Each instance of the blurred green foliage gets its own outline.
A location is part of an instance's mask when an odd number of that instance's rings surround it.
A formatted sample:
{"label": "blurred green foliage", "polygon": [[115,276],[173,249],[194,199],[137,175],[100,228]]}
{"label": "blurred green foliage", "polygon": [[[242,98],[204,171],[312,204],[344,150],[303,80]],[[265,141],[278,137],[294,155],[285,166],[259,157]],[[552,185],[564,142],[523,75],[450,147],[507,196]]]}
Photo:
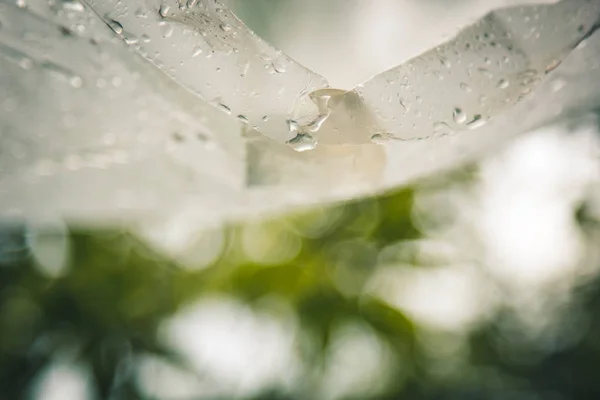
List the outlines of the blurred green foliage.
{"label": "blurred green foliage", "polygon": [[[338,242],[358,238],[371,241],[379,248],[400,239],[417,237],[418,233],[411,223],[410,214],[412,191],[408,190],[394,195],[353,202],[338,207],[336,223],[317,237],[304,239],[300,253],[287,263],[266,266],[246,260],[240,253],[238,239],[243,225],[228,228],[228,251],[214,265],[197,272],[188,272],[156,252],[127,232],[96,231],[92,232],[71,231],[71,267],[66,275],[55,279],[46,277],[36,268],[34,259],[28,252],[23,227],[5,228],[4,236],[18,242],[20,254],[16,254],[13,261],[0,268],[0,306],[3,330],[0,343],[0,392],[11,398],[18,398],[25,392],[32,379],[59,349],[76,345],[79,356],[91,363],[100,397],[109,398],[121,361],[132,353],[153,352],[177,361],[177,357],[155,339],[161,321],[182,306],[207,293],[227,293],[251,304],[268,295],[277,295],[287,301],[297,312],[302,324],[317,333],[323,350],[327,347],[329,335],[336,322],[352,317],[369,323],[398,349],[411,348],[414,333],[412,323],[397,310],[375,299],[340,293],[328,272],[329,250]],[[309,212],[282,219],[287,227],[299,226],[315,216]],[[131,381],[120,387],[125,396],[141,397]],[[364,275],[371,273],[375,260],[366,260]]]}
{"label": "blurred green foliage", "polygon": [[[511,316],[501,314],[472,334],[465,369],[447,379],[431,373],[435,362],[419,351],[417,344],[421,329],[399,310],[364,292],[363,286],[374,271],[378,251],[391,244],[421,237],[412,220],[414,189],[407,189],[392,194],[341,204],[326,210],[314,210],[265,222],[265,226],[294,232],[303,239],[298,255],[284,262],[265,265],[244,256],[240,242],[245,225],[231,226],[226,231],[226,250],[218,261],[203,270],[191,271],[156,252],[130,233],[112,231],[70,232],[71,256],[70,268],[63,277],[50,278],[41,273],[29,251],[25,227],[2,227],[3,254],[0,277],[0,398],[17,399],[25,397],[37,374],[50,363],[56,353],[66,349],[91,366],[98,397],[105,399],[145,399],[127,365],[138,354],[154,354],[187,368],[186,360],[161,343],[157,335],[161,322],[198,298],[214,292],[234,296],[249,305],[260,307],[265,297],[274,296],[285,301],[296,312],[302,328],[315,334],[319,345],[317,351],[305,354],[306,360],[316,367],[322,364],[334,329],[343,320],[359,320],[366,324],[393,349],[391,356],[402,364],[403,376],[390,384],[381,399],[488,399],[492,398],[543,399],[600,398],[600,386],[596,382],[594,366],[600,361],[600,294],[597,283],[587,285],[588,300],[582,305],[590,322],[577,344],[547,356],[534,355],[526,349],[506,345],[507,353],[499,352],[494,343],[498,336],[498,325]],[[341,288],[331,265],[342,265],[348,285]],[[276,390],[266,392],[258,398],[281,399],[291,397]],[[452,176],[451,182],[468,181],[474,170]]]}

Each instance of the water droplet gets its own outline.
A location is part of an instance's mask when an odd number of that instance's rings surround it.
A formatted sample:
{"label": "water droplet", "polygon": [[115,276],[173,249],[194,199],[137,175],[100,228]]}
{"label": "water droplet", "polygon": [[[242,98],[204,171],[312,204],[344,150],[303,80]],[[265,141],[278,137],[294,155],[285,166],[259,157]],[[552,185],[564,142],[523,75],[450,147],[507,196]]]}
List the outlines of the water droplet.
{"label": "water droplet", "polygon": [[472,93],[472,88],[466,83],[461,83],[460,86],[460,88],[466,92],[470,93],[471,91]]}
{"label": "water droplet", "polygon": [[248,118],[245,116],[240,114],[240,115],[237,116],[238,120],[242,121],[240,122],[248,123]]}
{"label": "water droplet", "polygon": [[390,141],[391,138],[388,135],[380,134],[379,133],[377,134],[372,135],[371,139],[370,139],[373,144],[383,145]]}
{"label": "water droplet", "polygon": [[166,18],[168,15],[170,11],[170,6],[166,5],[163,4],[160,8],[159,11],[159,13],[162,18]]}
{"label": "water droplet", "polygon": [[147,34],[143,34],[140,38],[141,38],[142,42],[147,43],[148,43],[152,40],[151,39]]}
{"label": "water droplet", "polygon": [[266,115],[262,117],[262,121],[265,122],[267,122],[269,119],[270,118]]}
{"label": "water droplet", "polygon": [[288,130],[291,133],[295,132],[299,130],[299,125],[297,121],[293,120],[287,120]]}
{"label": "water droplet", "polygon": [[77,0],[73,0],[69,1],[64,1],[62,5],[63,8],[68,11],[77,12],[82,12],[85,10],[82,4]]}
{"label": "water droplet", "polygon": [[505,89],[508,88],[509,84],[509,81],[505,79],[502,79],[498,82],[497,87],[501,89]]}
{"label": "water droplet", "polygon": [[198,46],[194,48],[192,53],[192,57],[196,57],[201,54],[203,53],[203,51],[201,47]]}
{"label": "water droplet", "polygon": [[458,108],[455,108],[453,111],[453,120],[458,124],[463,124],[466,122],[467,118],[466,114],[464,113],[462,109]]}
{"label": "water droplet", "polygon": [[316,148],[317,143],[315,139],[311,135],[307,133],[298,133],[295,137],[287,142],[286,143],[292,147],[295,151],[299,152],[303,152],[313,150]]}
{"label": "water droplet", "polygon": [[59,30],[63,36],[73,36],[73,32],[69,29],[63,26],[58,26]]}
{"label": "water droplet", "polygon": [[116,34],[121,35],[123,32],[123,28],[122,24],[115,20],[109,20],[108,23],[109,26]]}
{"label": "water droplet", "polygon": [[399,102],[400,106],[404,109],[405,113],[407,113],[409,112],[411,107],[410,103],[407,102],[402,99],[400,99]]}
{"label": "water droplet", "polygon": [[487,123],[487,120],[483,119],[481,115],[478,114],[474,116],[472,120],[467,123],[468,128],[471,129],[475,129],[479,128],[483,126]]}
{"label": "water droplet", "polygon": [[228,24],[222,24],[218,27],[224,32],[228,32],[232,30],[232,26]]}
{"label": "water droplet", "polygon": [[124,39],[125,43],[131,45],[136,44],[140,41],[139,40],[137,37],[130,33],[125,33],[123,36],[123,41]]}
{"label": "water droplet", "polygon": [[285,64],[281,61],[276,61],[272,63],[271,66],[274,72],[279,73],[285,73],[287,69],[286,68]]}
{"label": "water droplet", "polygon": [[231,114],[231,108],[226,105],[222,103],[219,103],[219,107],[225,112],[228,114]]}
{"label": "water droplet", "polygon": [[440,61],[441,65],[445,67],[446,68],[451,68],[451,63],[445,58],[441,58]]}

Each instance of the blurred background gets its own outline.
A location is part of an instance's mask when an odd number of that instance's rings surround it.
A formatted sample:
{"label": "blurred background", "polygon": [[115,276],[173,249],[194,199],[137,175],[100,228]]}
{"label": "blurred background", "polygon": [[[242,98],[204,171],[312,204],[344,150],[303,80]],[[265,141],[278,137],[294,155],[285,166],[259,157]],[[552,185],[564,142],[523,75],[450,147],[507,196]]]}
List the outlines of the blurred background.
{"label": "blurred background", "polygon": [[[0,399],[78,400],[109,399],[326,399],[600,399],[597,371],[600,355],[600,112],[576,115],[523,136],[479,161],[377,197],[358,199],[290,214],[220,225],[197,226],[183,216],[165,221],[150,221],[135,227],[87,230],[56,221],[0,226]],[[322,2],[277,1],[239,2],[233,5],[250,27],[304,64],[330,78],[334,86],[350,87],[430,46],[459,23],[482,13],[484,1],[457,1],[450,11],[443,1],[385,1],[389,7],[402,7],[403,14],[363,2]],[[376,45],[382,29],[400,40],[396,54]],[[373,13],[373,23],[356,29],[352,16]],[[412,34],[403,37],[399,31],[410,26]],[[365,48],[371,48],[370,56],[358,57]],[[421,27],[422,38],[415,36],[415,27]]]}

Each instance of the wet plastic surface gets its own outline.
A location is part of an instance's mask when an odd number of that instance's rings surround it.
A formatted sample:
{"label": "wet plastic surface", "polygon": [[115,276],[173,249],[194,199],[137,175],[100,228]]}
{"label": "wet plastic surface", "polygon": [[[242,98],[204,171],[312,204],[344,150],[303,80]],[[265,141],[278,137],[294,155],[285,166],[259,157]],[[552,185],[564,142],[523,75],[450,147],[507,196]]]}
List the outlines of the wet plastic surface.
{"label": "wet plastic surface", "polygon": [[0,4],[0,135],[0,215],[4,218],[59,218],[87,224],[184,214],[202,221],[241,218],[380,192],[469,161],[513,136],[565,116],[595,108],[600,104],[600,90],[594,84],[600,77],[600,37],[593,33],[600,14],[600,5],[595,1],[573,0],[551,5],[514,8],[491,14],[453,40],[379,76],[350,92],[328,89],[324,79],[285,56],[248,30],[224,5],[214,1],[167,2],[131,0],[123,1],[36,1],[18,2],[2,0]]}

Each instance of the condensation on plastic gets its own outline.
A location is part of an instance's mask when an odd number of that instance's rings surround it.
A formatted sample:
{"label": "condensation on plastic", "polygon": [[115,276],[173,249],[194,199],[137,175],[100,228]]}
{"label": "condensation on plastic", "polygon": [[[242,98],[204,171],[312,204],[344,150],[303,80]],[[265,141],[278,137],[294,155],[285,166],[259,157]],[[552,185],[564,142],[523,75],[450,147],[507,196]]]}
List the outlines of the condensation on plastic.
{"label": "condensation on plastic", "polygon": [[[447,44],[376,78],[351,93],[326,88],[318,76],[292,62],[279,69],[275,51],[248,31],[226,11],[211,11],[226,18],[208,21],[190,15],[189,4],[194,8],[206,2],[189,2],[180,9],[174,0],[169,11],[154,2],[133,2],[126,8],[110,2],[91,2],[96,12],[76,1],[34,0],[23,2],[0,0],[0,166],[0,218],[63,218],[88,224],[179,214],[200,221],[240,218],[377,193],[468,161],[513,136],[559,118],[599,107],[600,37],[593,32],[598,2],[575,0],[538,8],[524,7],[494,13]],[[493,70],[495,63],[505,59],[492,51],[468,52],[464,39],[487,34],[477,46],[492,50],[492,33],[503,46],[513,46],[515,68]],[[387,102],[388,96],[406,95],[387,80],[408,68],[416,92],[411,100],[422,108],[421,117],[401,115],[413,113],[419,107]],[[227,78],[238,73],[239,60],[252,56],[252,42],[271,55],[248,68],[258,74],[236,88]],[[411,131],[396,130],[400,123],[428,117],[429,101],[441,120],[453,131],[472,122],[477,127],[447,136],[445,124],[424,123]],[[294,88],[294,97],[272,97],[271,88],[258,98],[247,94],[267,87]],[[467,81],[470,59],[498,75],[495,80],[475,69],[479,80]],[[481,95],[499,105],[506,94],[507,106],[478,110]],[[262,122],[276,121],[272,133],[252,128],[258,114]],[[445,87],[463,90],[456,96],[440,95]],[[198,59],[198,70],[176,66]],[[190,47],[177,59],[180,40]],[[294,135],[305,134],[289,146],[283,143]],[[405,139],[437,136],[428,140],[394,140],[391,136]],[[588,12],[572,12],[573,3],[582,6]],[[530,40],[523,40],[525,30],[535,28]],[[514,78],[534,80],[524,86]],[[228,40],[240,44],[236,54]],[[441,81],[434,71],[447,73]],[[520,94],[508,95],[515,85]],[[443,130],[434,136],[429,132],[434,128]],[[163,44],[153,49],[153,40]],[[212,91],[221,99],[210,99]],[[512,37],[500,40],[507,31]],[[508,77],[508,86],[499,82]]]}
{"label": "condensation on plastic", "polygon": [[306,104],[307,116],[292,115],[302,102],[309,103],[306,95],[315,90],[327,87],[325,79],[300,65],[265,42],[248,29],[225,5],[216,0],[169,1],[161,0],[84,0],[127,43],[164,72],[208,102],[272,138],[282,142],[293,138],[293,134],[289,131],[288,120],[297,119],[301,121],[310,119],[311,104]]}
{"label": "condensation on plastic", "polygon": [[52,2],[30,0],[23,9],[14,2],[0,1],[0,164],[0,209],[3,217],[64,215],[76,219],[102,219],[105,214],[117,216],[169,207],[185,197],[223,196],[230,192],[239,192],[245,185],[245,148],[239,137],[241,123],[223,113],[215,113],[213,107],[201,101],[135,55],[91,12],[76,1]]}
{"label": "condensation on plastic", "polygon": [[[566,56],[584,39],[597,29],[600,22],[600,2],[593,0],[568,0],[552,5],[536,5],[510,8],[490,13],[474,25],[465,29],[452,40],[425,53],[362,84],[338,98],[330,108],[332,115],[339,116],[325,122],[316,137],[319,143],[336,144],[358,144],[389,139],[407,140],[442,137],[461,131],[479,128],[491,118],[518,103],[531,93],[549,72],[557,68]],[[338,121],[343,118],[348,122],[344,125]]]}

